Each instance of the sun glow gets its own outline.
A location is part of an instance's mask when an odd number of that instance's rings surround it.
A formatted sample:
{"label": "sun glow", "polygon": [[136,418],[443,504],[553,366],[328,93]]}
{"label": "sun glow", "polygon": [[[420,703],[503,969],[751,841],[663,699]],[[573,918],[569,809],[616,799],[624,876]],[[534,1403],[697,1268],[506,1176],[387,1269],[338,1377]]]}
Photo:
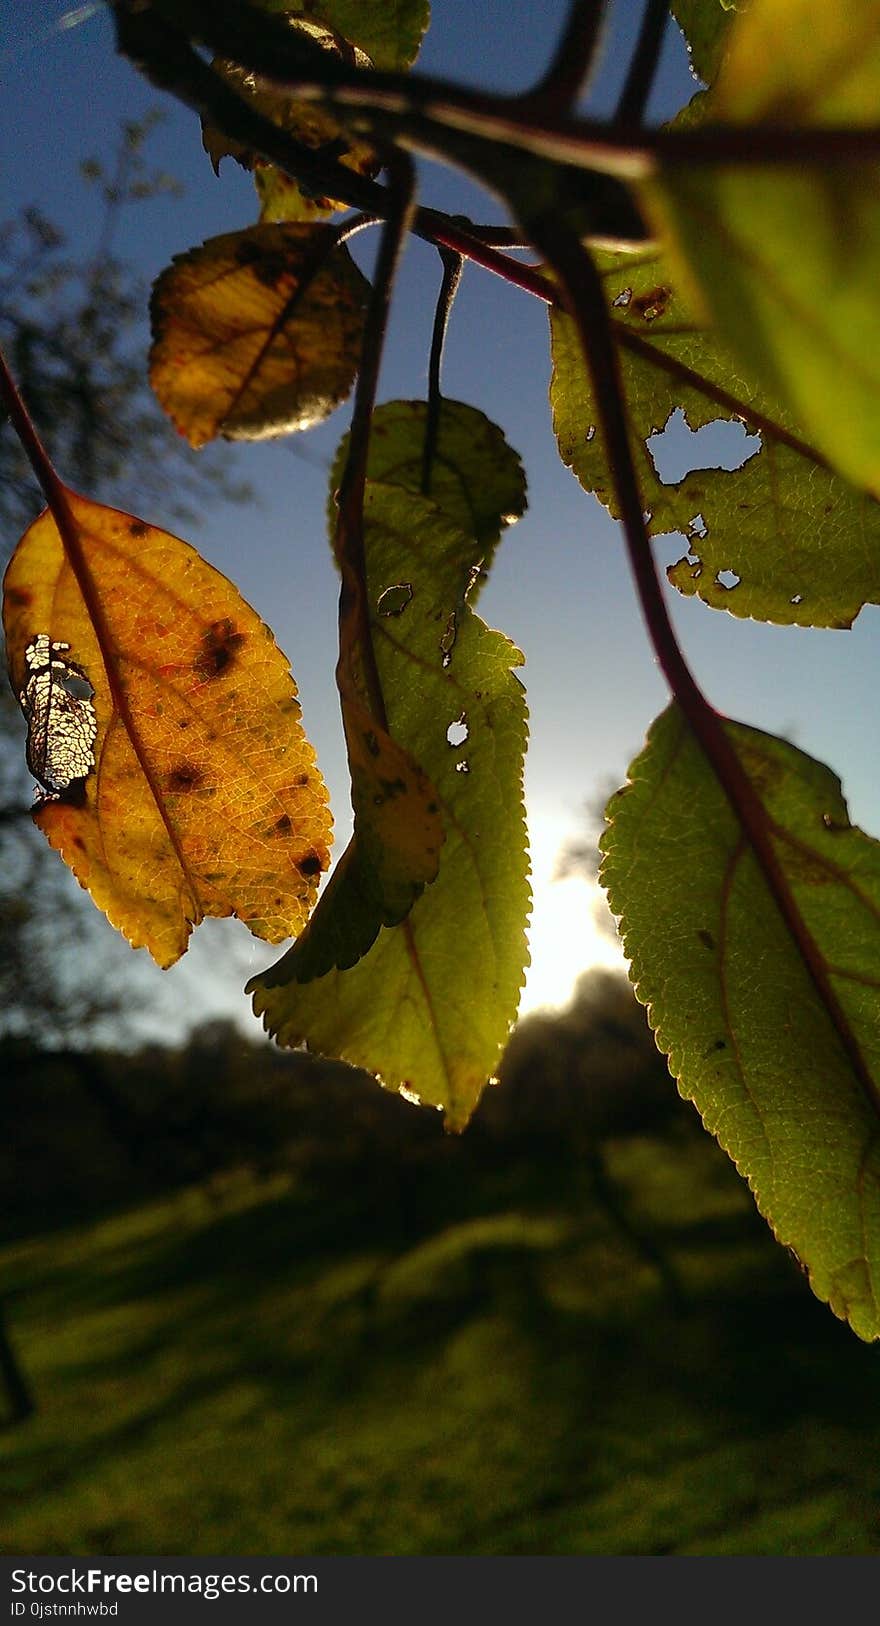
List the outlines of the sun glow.
{"label": "sun glow", "polygon": [[532,919],[528,934],[531,958],[520,1006],[520,1017],[536,1009],[562,1007],[570,1001],[579,975],[593,967],[621,970],[626,966],[599,884],[580,875],[556,880],[560,851],[575,834],[570,818],[542,811],[529,814],[533,899]]}

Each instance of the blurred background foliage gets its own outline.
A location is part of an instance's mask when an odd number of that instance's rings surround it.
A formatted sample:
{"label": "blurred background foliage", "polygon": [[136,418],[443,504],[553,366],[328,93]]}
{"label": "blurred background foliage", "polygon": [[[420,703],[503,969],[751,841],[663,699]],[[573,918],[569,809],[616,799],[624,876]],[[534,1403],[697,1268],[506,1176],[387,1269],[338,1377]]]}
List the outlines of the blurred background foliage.
{"label": "blurred background foliage", "polygon": [[195,1031],[184,1047],[46,1052],[24,1037],[3,1046],[0,1281],[15,1364],[34,1410],[16,1422],[8,1381],[0,1453],[5,1489],[2,1548],[9,1553],[637,1553],[869,1554],[880,1551],[877,1357],[815,1301],[796,1265],[772,1240],[738,1176],[675,1092],[626,982],[595,972],[565,1013],[525,1018],[513,1035],[500,1075],[463,1138],[445,1136],[440,1122],[340,1064],[274,1050],[222,1024]]}

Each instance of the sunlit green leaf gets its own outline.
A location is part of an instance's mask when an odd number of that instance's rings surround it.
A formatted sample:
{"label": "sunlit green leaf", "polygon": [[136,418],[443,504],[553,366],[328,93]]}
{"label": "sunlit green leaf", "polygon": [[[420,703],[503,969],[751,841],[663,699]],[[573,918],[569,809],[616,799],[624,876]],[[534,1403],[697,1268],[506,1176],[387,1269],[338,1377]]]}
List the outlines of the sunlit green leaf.
{"label": "sunlit green leaf", "polygon": [[[678,590],[742,617],[812,626],[848,626],[865,603],[880,602],[880,505],[834,473],[806,443],[790,417],[692,313],[668,260],[653,250],[636,256],[607,254],[599,257],[618,352],[643,500],[652,533],[682,532],[688,548],[667,573]],[[572,321],[560,311],[550,313],[554,368],[550,394],[561,455],[583,484],[618,517],[594,396]],[[741,449],[746,462],[737,469],[700,466],[701,461],[717,462],[718,453],[701,454],[696,439],[688,460],[698,466],[675,483],[661,481],[655,461],[661,455],[652,439],[680,409],[691,431],[721,419],[742,423],[761,439]],[[682,424],[676,432],[679,444],[686,428]]]}
{"label": "sunlit green leaf", "polygon": [[[441,402],[435,453],[429,470],[427,491],[423,491],[424,448],[427,408],[425,401],[391,401],[380,406],[373,415],[369,454],[369,478],[418,494],[428,495],[444,517],[484,547],[482,566],[486,570],[503,529],[521,517],[526,507],[526,477],[517,453],[507,444],[500,429],[475,407],[445,398]],[[330,481],[332,515],[336,514],[331,495],[338,486],[348,442],[346,437],[338,453]],[[470,589],[469,600],[473,603],[475,589]]]}
{"label": "sunlit green leaf", "polygon": [[621,928],[634,982],[678,1085],[743,1173],[775,1235],[799,1257],[817,1294],[864,1339],[880,1337],[880,843],[850,825],[838,780],[829,770],[785,742],[736,723],[727,725],[738,755],[766,811],[777,859],[830,986],[832,1000],[821,996],[725,796],[677,708],[671,707],[653,725],[646,748],[630,768],[629,783],[609,804],[602,879]]}
{"label": "sunlit green leaf", "polygon": [[[271,970],[251,982],[255,1009],[279,1041],[343,1057],[376,1072],[388,1087],[403,1087],[427,1104],[443,1107],[451,1127],[463,1127],[495,1066],[516,1012],[526,956],[524,929],[529,901],[521,779],[527,719],[522,687],[512,670],[523,658],[506,637],[486,627],[466,601],[485,549],[485,538],[468,535],[449,521],[437,505],[407,488],[373,480],[368,486],[365,518],[368,582],[376,654],[391,736],[415,758],[436,788],[446,834],[437,878],[401,925],[383,928],[369,952],[355,965],[302,984],[296,978],[312,970],[299,943]],[[320,925],[321,910],[337,915],[351,881],[339,881],[335,895],[330,884],[314,915],[312,933],[345,934],[345,921]],[[403,479],[417,463],[418,451],[401,440]]]}
{"label": "sunlit green leaf", "polygon": [[[880,278],[880,165],[866,160],[852,163],[676,165],[645,191],[646,202],[696,282],[707,311],[742,362],[784,402],[812,440],[846,477],[880,496],[880,350],[876,342],[877,285]],[[845,7],[817,6],[813,0],[753,0],[735,24],[707,115],[712,121],[772,125],[875,124],[880,97],[880,9],[874,0],[851,0]]]}

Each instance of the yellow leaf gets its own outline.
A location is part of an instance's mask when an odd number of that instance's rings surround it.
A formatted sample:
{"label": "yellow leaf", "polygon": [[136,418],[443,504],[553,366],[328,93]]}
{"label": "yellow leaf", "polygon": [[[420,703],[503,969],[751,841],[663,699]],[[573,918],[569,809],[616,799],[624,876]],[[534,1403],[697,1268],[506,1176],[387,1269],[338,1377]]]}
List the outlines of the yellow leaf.
{"label": "yellow leaf", "polygon": [[161,966],[171,965],[186,949],[191,927],[207,916],[237,915],[255,935],[275,944],[300,932],[314,903],[320,874],[328,866],[331,823],[325,788],[301,725],[295,683],[269,629],[228,580],[177,537],[68,491],[65,541],[48,510],[26,530],[5,574],[4,621],[11,681],[29,719],[29,763],[47,792],[34,810],[35,821],[98,905],[135,947],[146,946]]}
{"label": "yellow leaf", "polygon": [[328,225],[302,224],[264,225],[217,237],[175,259],[156,281],[151,302],[153,334],[149,376],[160,402],[180,433],[196,448],[217,437],[257,440],[305,429],[327,417],[348,395],[357,372],[369,286],[345,247],[335,247],[336,231]]}

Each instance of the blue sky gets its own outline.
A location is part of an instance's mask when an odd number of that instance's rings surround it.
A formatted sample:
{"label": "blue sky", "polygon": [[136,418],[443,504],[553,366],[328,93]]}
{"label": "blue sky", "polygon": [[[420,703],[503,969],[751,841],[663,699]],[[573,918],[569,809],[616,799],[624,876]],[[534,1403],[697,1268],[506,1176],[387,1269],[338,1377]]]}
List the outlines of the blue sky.
{"label": "blue sky", "polygon": [[[530,512],[508,533],[480,605],[482,616],[508,633],[524,651],[532,734],[526,786],[545,917],[543,987],[551,989],[554,932],[560,991],[567,991],[574,965],[596,955],[589,890],[571,891],[564,923],[551,918],[549,878],[555,846],[580,834],[582,808],[611,780],[619,782],[667,694],[642,629],[616,527],[558,461],[546,404],[549,362],[546,313],[537,301],[473,267],[466,274],[449,333],[444,392],[478,406],[499,424],[523,459],[529,482]],[[202,151],[197,119],[155,92],[115,56],[109,19],[101,11],[74,28],[51,31],[68,8],[54,0],[19,0],[5,9],[0,37],[0,133],[3,215],[35,201],[84,248],[96,237],[97,209],[75,179],[80,157],[111,152],[120,121],[161,102],[168,116],[151,141],[151,158],[179,176],[186,189],[183,203],[144,205],[128,212],[118,249],[152,277],[177,253],[211,235],[251,223],[256,212],[251,182],[227,160],[217,181]],[[877,609],[865,609],[850,633],[770,628],[740,621],[670,592],[674,618],[684,647],[709,697],[727,714],[789,737],[840,773],[854,819],[879,831]],[[293,667],[312,739],[331,790],[340,850],[348,829],[347,779],[333,676],[337,584],[324,537],[325,471],[277,444],[235,453],[240,470],[261,492],[258,508],[214,510],[187,535],[216,566],[232,577],[272,626]],[[505,89],[521,88],[537,77],[567,9],[556,0],[436,0],[421,60],[424,70]],[[379,397],[424,395],[437,269],[434,251],[413,242],[401,276]],[[591,105],[598,110],[611,106],[640,10],[633,0],[616,4]],[[500,218],[496,201],[482,199],[464,178],[424,166],[422,200],[481,218]],[[671,27],[651,112],[666,117],[694,91],[681,38]],[[329,460],[348,420],[346,408],[301,440],[310,458]],[[272,958],[245,939],[235,976]],[[664,563],[681,555],[680,540],[658,545]],[[170,518],[154,511],[145,517],[160,525]],[[583,948],[578,948],[578,911],[583,921]]]}

